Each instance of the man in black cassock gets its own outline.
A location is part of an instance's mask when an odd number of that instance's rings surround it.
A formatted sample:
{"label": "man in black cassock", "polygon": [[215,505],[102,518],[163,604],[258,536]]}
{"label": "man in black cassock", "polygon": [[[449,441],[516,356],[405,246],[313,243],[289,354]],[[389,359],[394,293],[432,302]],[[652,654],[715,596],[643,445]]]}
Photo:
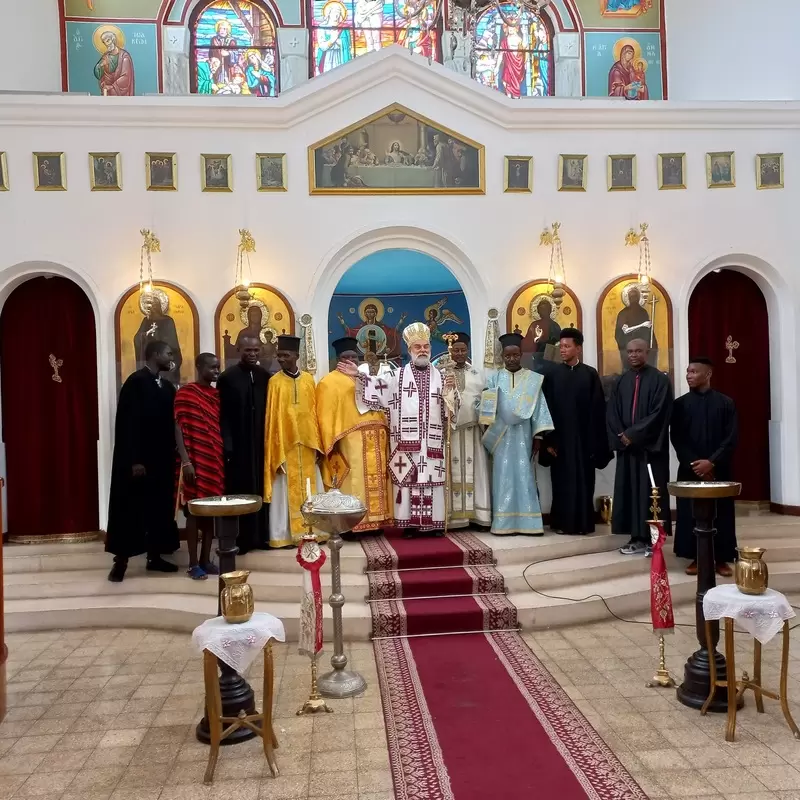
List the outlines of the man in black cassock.
{"label": "man in black cassock", "polygon": [[545,433],[539,460],[541,465],[550,467],[552,486],[552,504],[550,514],[550,528],[558,533],[569,534],[582,534],[594,532],[594,504],[595,470],[604,468],[610,461],[611,455],[608,445],[605,420],[606,408],[602,386],[597,371],[592,367],[582,363],[583,334],[575,328],[565,328],[560,333],[559,351],[562,361],[545,374],[543,390],[556,430]]}
{"label": "man in black cassock", "polygon": [[147,553],[147,571],[176,572],[179,567],[161,558],[162,554],[175,552],[179,547],[174,501],[176,466],[175,426],[173,412],[175,385],[161,375],[173,368],[173,354],[169,343],[151,340],[144,349],[145,366],[128,377],[121,389],[116,413],[106,550],[116,556],[108,580],[121,583],[125,574],[129,557]]}
{"label": "man in black cassock", "polygon": [[626,351],[628,367],[614,387],[607,409],[607,426],[610,446],[617,454],[612,516],[612,533],[630,535],[630,541],[619,550],[624,555],[644,554],[649,556],[652,551],[648,521],[652,519],[649,466],[659,492],[660,518],[665,524],[665,531],[670,534],[670,500],[667,488],[669,477],[669,444],[668,431],[673,399],[672,387],[668,376],[648,364],[649,346],[643,339],[634,339],[628,342]]}
{"label": "man in black cassock", "polygon": [[[673,406],[671,425],[671,439],[679,461],[677,480],[682,481],[732,481],[732,460],[737,441],[737,416],[733,399],[711,388],[712,363],[708,358],[696,357],[690,360],[686,376],[690,391],[676,400]],[[716,501],[716,534],[714,541],[716,568],[719,575],[729,577],[733,573],[729,565],[736,557],[735,507],[733,498],[721,498]],[[690,500],[678,498],[677,503],[677,519],[675,533],[674,552],[678,557],[692,560],[686,571],[688,575],[697,575],[696,543]]]}
{"label": "man in black cassock", "polygon": [[[268,372],[258,364],[262,343],[254,337],[239,338],[240,361],[222,373],[217,383],[220,400],[221,427],[225,461],[225,486],[227,494],[248,494],[264,496],[264,443]],[[237,544],[241,555],[252,549],[269,549],[267,504],[257,513],[240,517]]]}

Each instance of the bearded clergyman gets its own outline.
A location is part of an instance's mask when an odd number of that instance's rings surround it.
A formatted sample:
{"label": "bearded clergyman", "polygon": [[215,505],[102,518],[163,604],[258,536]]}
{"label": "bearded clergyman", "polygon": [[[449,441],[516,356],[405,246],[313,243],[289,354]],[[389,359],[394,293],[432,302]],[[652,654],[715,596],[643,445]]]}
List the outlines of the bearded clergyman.
{"label": "bearded clergyman", "polygon": [[356,403],[361,414],[380,409],[388,415],[390,434],[389,474],[393,492],[395,524],[409,539],[417,532],[430,532],[442,536],[446,514],[445,493],[446,477],[445,446],[445,426],[456,418],[460,401],[453,376],[444,376],[431,363],[430,329],[426,324],[417,322],[402,331],[411,362],[391,376],[364,376],[352,362],[341,361],[337,366],[338,370],[357,379]]}

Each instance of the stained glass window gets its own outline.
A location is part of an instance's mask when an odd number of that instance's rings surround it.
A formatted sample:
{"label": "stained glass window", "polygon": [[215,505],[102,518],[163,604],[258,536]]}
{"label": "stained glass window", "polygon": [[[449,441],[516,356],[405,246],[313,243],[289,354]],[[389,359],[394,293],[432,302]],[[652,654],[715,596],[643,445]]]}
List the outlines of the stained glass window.
{"label": "stained glass window", "polygon": [[479,82],[503,92],[511,98],[553,95],[552,42],[550,31],[543,19],[537,15],[513,3],[505,3],[487,9],[478,19],[476,29],[476,78]]}
{"label": "stained glass window", "polygon": [[214,0],[198,7],[193,16],[191,51],[192,73],[192,91],[199,94],[276,96],[279,90],[278,57],[274,23],[268,11],[257,3],[244,0]]}
{"label": "stained glass window", "polygon": [[311,0],[311,41],[312,75],[320,75],[361,55],[395,43],[400,44],[416,54],[441,61],[439,40],[441,26],[440,5],[433,0]]}

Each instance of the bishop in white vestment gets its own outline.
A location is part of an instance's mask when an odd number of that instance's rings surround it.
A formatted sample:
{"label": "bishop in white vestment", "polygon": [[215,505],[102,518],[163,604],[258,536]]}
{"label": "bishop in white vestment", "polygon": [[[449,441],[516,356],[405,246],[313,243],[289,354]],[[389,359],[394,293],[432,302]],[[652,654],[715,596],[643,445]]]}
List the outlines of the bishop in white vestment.
{"label": "bishop in white vestment", "polygon": [[430,329],[423,323],[413,323],[402,332],[412,361],[390,376],[366,376],[350,364],[340,364],[337,369],[360,379],[356,394],[356,404],[362,414],[372,410],[383,410],[388,416],[390,432],[389,475],[393,491],[395,524],[409,536],[414,529],[441,533],[445,525],[445,426],[448,420],[447,408],[453,418],[457,414],[459,401],[453,377],[444,377],[430,362]]}

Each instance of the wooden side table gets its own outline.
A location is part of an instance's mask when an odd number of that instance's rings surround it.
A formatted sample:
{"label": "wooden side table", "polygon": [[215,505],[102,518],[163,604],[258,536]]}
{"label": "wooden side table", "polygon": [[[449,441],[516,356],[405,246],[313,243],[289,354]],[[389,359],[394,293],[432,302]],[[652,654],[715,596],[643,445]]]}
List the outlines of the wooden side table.
{"label": "wooden side table", "polygon": [[222,715],[222,707],[217,656],[207,649],[203,651],[203,666],[207,716],[211,735],[209,759],[204,778],[204,784],[212,784],[221,743],[229,734],[242,727],[246,727],[262,738],[264,753],[273,777],[277,777],[279,772],[274,752],[279,746],[272,724],[272,716],[274,685],[274,671],[272,647],[272,639],[264,646],[263,709],[261,713],[247,715],[242,710],[237,717],[226,717]]}
{"label": "wooden side table", "polygon": [[[800,731],[791,714],[788,702],[788,669],[790,641],[788,620],[796,615],[784,596],[772,589],[761,595],[746,595],[738,591],[735,585],[726,585],[710,590],[704,600],[705,632],[710,652],[712,641],[712,620],[724,620],[725,656],[729,680],[718,680],[715,661],[710,659],[711,686],[709,695],[701,710],[702,715],[706,714],[717,688],[726,688],[728,697],[728,712],[725,739],[730,742],[735,741],[737,704],[747,690],[754,691],[757,713],[764,713],[763,697],[778,700],[785,719],[795,738],[800,740]],[[779,692],[763,688],[761,681],[761,667],[762,645],[770,640],[782,629],[782,647]],[[753,679],[744,671],[740,681],[736,681],[734,623],[738,621],[754,638]]]}

